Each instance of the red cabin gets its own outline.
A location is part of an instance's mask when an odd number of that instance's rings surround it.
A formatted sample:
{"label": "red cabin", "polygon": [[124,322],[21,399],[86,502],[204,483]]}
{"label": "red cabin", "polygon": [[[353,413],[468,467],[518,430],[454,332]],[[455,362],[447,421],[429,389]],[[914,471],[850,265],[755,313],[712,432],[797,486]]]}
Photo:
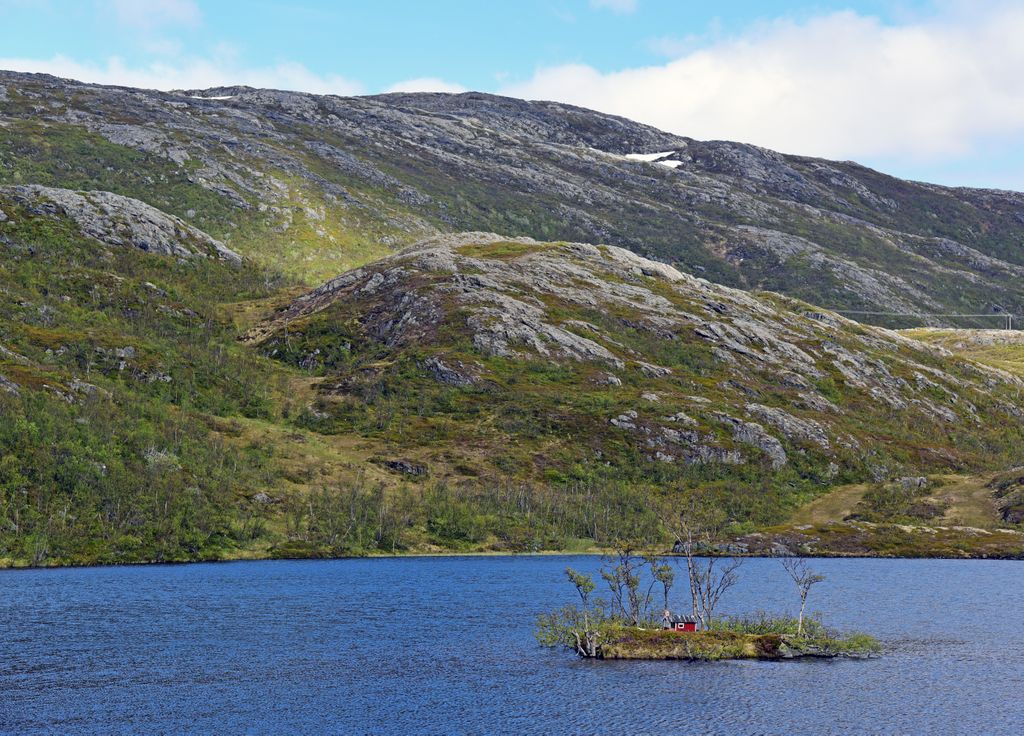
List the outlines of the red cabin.
{"label": "red cabin", "polygon": [[663,628],[666,629],[679,632],[693,632],[697,630],[697,620],[693,616],[676,614],[670,614],[667,610],[663,619]]}

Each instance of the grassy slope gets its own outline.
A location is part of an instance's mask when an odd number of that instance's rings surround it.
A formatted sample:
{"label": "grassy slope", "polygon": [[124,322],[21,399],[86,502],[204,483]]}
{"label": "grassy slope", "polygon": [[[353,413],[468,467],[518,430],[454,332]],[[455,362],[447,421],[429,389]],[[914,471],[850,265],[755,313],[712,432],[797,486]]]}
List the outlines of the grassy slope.
{"label": "grassy slope", "polygon": [[[252,162],[266,176],[273,176],[286,187],[281,199],[273,205],[274,209],[260,208],[258,199],[251,196],[250,209],[240,209],[227,198],[195,183],[195,165],[189,162],[179,166],[166,158],[112,143],[99,135],[72,125],[13,119],[0,126],[0,184],[37,184],[83,190],[99,189],[133,197],[180,217],[225,242],[233,249],[290,283],[312,285],[389,253],[392,247],[384,243],[408,242],[424,230],[409,232],[397,229],[373,207],[348,208],[335,205],[307,182],[260,162]],[[372,203],[380,197],[372,191],[353,189]],[[331,178],[352,188],[342,175],[335,171]],[[395,210],[394,202],[381,202],[381,211]]]}
{"label": "grassy slope", "polygon": [[[41,564],[442,550],[526,550],[587,548],[623,537],[663,540],[653,506],[680,488],[699,486],[747,528],[773,523],[824,488],[825,457],[803,447],[786,471],[771,474],[763,463],[740,467],[667,465],[649,462],[643,449],[609,430],[608,417],[644,404],[644,392],[662,396],[655,413],[696,412],[685,396],[697,393],[723,402],[720,371],[703,341],[665,341],[628,326],[636,314],[599,312],[556,300],[546,306],[562,320],[585,319],[640,356],[674,368],[678,377],[651,378],[635,370],[621,372],[624,385],[612,388],[595,381],[605,370],[592,364],[491,358],[475,350],[456,319],[439,327],[444,358],[481,366],[488,379],[482,388],[444,386],[422,370],[422,362],[437,349],[422,345],[396,354],[360,333],[355,318],[364,305],[346,301],[293,328],[274,362],[236,341],[239,334],[297,290],[280,291],[259,267],[235,268],[203,259],[186,262],[106,247],[81,237],[71,224],[31,216],[9,201],[0,204],[10,220],[2,226],[3,327],[0,344],[16,355],[0,357],[0,373],[21,386],[20,396],[0,394],[7,421],[2,436],[0,559]],[[900,417],[859,416],[866,407],[833,376],[820,381],[822,390],[851,409],[849,430],[888,448],[897,462],[917,461],[913,443],[941,443],[969,466],[1000,462],[999,442],[963,443],[954,432],[940,438],[921,427],[910,442]],[[467,247],[471,255],[508,259],[524,255],[523,246]],[[398,460],[427,468],[425,476],[408,476],[387,467]],[[862,474],[851,452],[836,482]],[[301,369],[298,358],[322,347],[321,364]],[[747,387],[768,396],[777,389],[750,374]],[[726,447],[732,442],[725,431],[707,426]],[[115,351],[131,346],[135,353],[122,364]],[[75,388],[77,378],[98,388]]]}
{"label": "grassy slope", "polygon": [[905,331],[908,336],[943,347],[954,354],[996,367],[1024,377],[1024,331],[949,329],[916,329]]}
{"label": "grassy slope", "polygon": [[18,394],[0,393],[4,419],[0,433],[0,558],[37,561],[106,561],[211,557],[251,542],[245,528],[250,496],[277,477],[264,447],[223,443],[208,428],[208,417],[231,415],[266,417],[275,413],[274,380],[286,373],[235,344],[232,328],[212,318],[213,307],[224,293],[261,295],[266,289],[261,273],[203,259],[181,262],[118,248],[109,249],[81,237],[71,223],[33,217],[10,202],[1,202],[9,221],[0,226],[4,246],[0,251],[0,343],[9,351],[0,356],[0,373],[19,386]]}
{"label": "grassy slope", "polygon": [[[959,556],[963,555],[1020,556],[1024,551],[1024,542],[1016,525],[1007,521],[1004,511],[1015,503],[1012,496],[1000,497],[999,482],[1007,473],[929,475],[929,487],[909,496],[868,483],[841,486],[798,509],[785,525],[773,528],[768,539],[806,545],[810,537],[818,537],[813,544],[819,552],[846,553]],[[955,355],[987,364],[1024,377],[1024,336],[1021,332],[957,329],[914,329],[904,331],[908,336],[943,347]],[[858,517],[862,522],[847,522]]]}

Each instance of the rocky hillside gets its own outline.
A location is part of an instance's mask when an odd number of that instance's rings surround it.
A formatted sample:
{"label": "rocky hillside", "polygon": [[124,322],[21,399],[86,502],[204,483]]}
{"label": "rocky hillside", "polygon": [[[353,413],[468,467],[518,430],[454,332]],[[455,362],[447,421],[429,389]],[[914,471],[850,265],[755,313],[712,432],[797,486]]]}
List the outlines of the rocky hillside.
{"label": "rocky hillside", "polygon": [[383,260],[338,277],[290,303],[246,335],[265,355],[323,376],[316,402],[299,421],[320,432],[356,434],[382,442],[391,454],[380,459],[397,473],[467,479],[512,477],[535,482],[584,483],[609,479],[665,489],[698,484],[715,489],[737,519],[762,522],[781,519],[779,511],[842,481],[890,478],[913,472],[990,467],[1007,462],[1022,434],[1021,379],[1004,371],[952,357],[948,352],[873,326],[867,327],[770,292],[753,294],[717,285],[621,248],[467,233],[433,237]]}
{"label": "rocky hillside", "polygon": [[202,228],[240,254],[311,285],[436,232],[485,230],[540,239],[610,243],[727,285],[778,291],[827,307],[898,312],[1022,312],[1024,196],[1015,193],[946,188],[902,181],[856,165],[781,154],[740,143],[698,141],[665,133],[622,119],[556,103],[526,102],[480,94],[409,94],[346,98],[239,88],[164,92],[96,86],[38,75],[4,73],[0,75],[0,181],[108,191],[137,198]]}
{"label": "rocky hillside", "polygon": [[[925,311],[1020,312],[1024,199],[1013,193],[945,189],[895,180],[854,165],[786,156],[740,144],[695,141],[578,108],[469,94],[336,98],[242,88],[165,92],[94,86],[39,75],[0,75],[0,565],[182,560],[434,550],[591,549],[623,538],[665,544],[658,508],[694,489],[726,515],[736,538],[752,539],[836,486],[842,496],[825,508],[898,525],[941,507],[952,546],[962,538],[952,520],[973,514],[1019,527],[1019,473],[1002,485],[976,479],[1019,464],[1022,420],[1019,346],[985,334],[962,339],[864,326],[815,305]],[[943,486],[903,495],[899,479],[922,473],[970,479]],[[762,545],[806,530],[803,524],[757,537]],[[1021,547],[1019,529],[1000,544]]]}

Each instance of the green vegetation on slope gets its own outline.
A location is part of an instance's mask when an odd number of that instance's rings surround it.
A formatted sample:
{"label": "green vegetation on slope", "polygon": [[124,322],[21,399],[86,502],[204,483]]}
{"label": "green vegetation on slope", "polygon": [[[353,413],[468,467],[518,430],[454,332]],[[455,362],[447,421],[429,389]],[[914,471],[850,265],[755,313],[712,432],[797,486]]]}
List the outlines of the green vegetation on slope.
{"label": "green vegetation on slope", "polygon": [[[279,170],[265,161],[251,161],[261,177],[276,181],[274,204],[268,206],[253,192],[231,199],[211,187],[198,184],[201,162],[193,158],[180,165],[163,156],[111,142],[99,134],[71,124],[12,119],[0,127],[0,184],[38,184],[78,190],[104,190],[138,199],[185,220],[224,242],[272,273],[283,274],[289,281],[312,285],[391,252],[388,243],[400,244],[415,236],[398,228],[380,213],[395,209],[392,203],[380,203],[380,208],[339,206],[307,180]],[[378,197],[363,185],[362,190],[351,189],[375,203]],[[333,174],[334,183],[351,184],[339,173]]]}
{"label": "green vegetation on slope", "polygon": [[[670,336],[651,333],[642,311],[622,305],[601,309],[538,292],[547,316],[635,356],[612,384],[608,367],[589,361],[492,355],[476,346],[466,324],[473,309],[455,306],[431,324],[431,338],[397,347],[367,329],[384,304],[363,298],[337,301],[308,317],[273,328],[258,349],[238,341],[240,331],[258,323],[261,312],[286,305],[294,291],[256,265],[235,266],[206,258],[172,259],[85,239],[71,221],[34,214],[15,201],[2,201],[0,373],[4,426],[0,436],[0,560],[44,564],[279,556],[326,556],[401,551],[589,549],[625,538],[670,545],[655,509],[687,488],[700,488],[707,502],[723,509],[736,533],[774,524],[833,484],[861,480],[871,473],[861,448],[834,446],[832,450],[782,437],[789,461],[781,469],[735,438],[714,412],[739,410],[737,396],[752,391],[759,401],[791,409],[792,392],[765,373],[746,371],[740,383],[708,344],[684,329]],[[871,462],[891,467],[1004,465],[1015,435],[921,421],[909,428],[899,413],[882,412],[832,372],[815,380],[816,389],[844,411],[838,430],[871,445]],[[741,464],[662,462],[631,432],[608,421],[639,408],[641,417],[696,416],[703,442],[750,457]],[[465,257],[486,256],[508,265],[541,254],[560,263],[565,245],[506,243],[462,248]],[[697,305],[657,278],[605,274],[606,284],[643,288],[693,312]],[[445,284],[444,272],[417,274],[422,289]],[[468,382],[447,379],[434,359],[474,377]],[[1000,398],[972,397],[978,413],[995,411]],[[644,372],[639,357],[666,367],[670,373]],[[913,360],[936,360],[912,351]]]}
{"label": "green vegetation on slope", "polygon": [[1017,375],[1024,376],[1024,330],[966,329],[934,329],[922,328],[905,330],[904,333],[913,338],[943,347],[954,354],[1002,369]]}
{"label": "green vegetation on slope", "polygon": [[[475,306],[453,303],[446,294],[460,277],[449,270],[422,271],[412,255],[369,270],[308,316],[287,316],[260,333],[262,353],[323,378],[314,404],[298,421],[315,432],[359,436],[388,448],[390,456],[416,465],[418,472],[457,485],[558,487],[567,517],[585,517],[574,510],[577,489],[630,488],[644,504],[697,486],[741,528],[777,524],[828,487],[901,471],[999,468],[1012,462],[1021,427],[989,424],[951,414],[941,419],[926,412],[967,405],[947,387],[977,381],[969,366],[956,366],[911,343],[885,342],[849,322],[840,330],[826,330],[801,317],[806,336],[792,343],[809,354],[833,355],[842,347],[874,362],[861,366],[918,401],[922,409],[899,409],[878,399],[877,391],[829,359],[818,362],[813,388],[822,398],[808,410],[807,383],[756,363],[739,368],[684,322],[656,329],[643,309],[612,301],[587,305],[516,280],[517,297],[543,305],[545,319],[613,348],[619,355],[638,356],[661,367],[654,373],[635,362],[614,370],[595,361],[556,360],[527,348],[514,358],[479,349],[474,338]],[[721,411],[748,417],[768,405],[781,418],[794,413],[836,438],[828,445],[795,436],[778,437],[787,459],[780,467],[761,454],[739,463],[729,452],[748,455],[751,451],[722,418]],[[550,263],[574,263],[569,245],[496,242],[456,247],[458,271],[491,283],[498,273],[487,263],[543,273]],[[601,274],[606,283],[652,293],[668,301],[658,319],[702,312],[697,296],[653,276]],[[655,444],[664,425],[677,434],[694,432],[724,460],[716,462],[672,462],[670,446]],[[1014,389],[1004,393],[984,389],[968,395],[980,414],[1005,412]],[[762,302],[779,310],[775,319],[792,331],[798,303],[765,294]],[[404,322],[423,328],[404,341],[386,331]],[[472,540],[480,543],[500,524],[485,517]],[[388,283],[395,273],[404,274],[390,292],[363,284]],[[598,537],[585,526],[572,526],[571,535]],[[921,373],[933,370],[947,382],[944,388]],[[399,304],[419,305],[427,319],[404,309]],[[657,523],[652,518],[640,526],[657,536]],[[910,410],[926,411],[920,421],[906,421]],[[580,271],[581,286],[591,277]],[[713,301],[728,315],[729,306]]]}
{"label": "green vegetation on slope", "polygon": [[128,248],[109,248],[82,237],[69,221],[34,216],[15,203],[0,202],[8,220],[0,226],[0,373],[8,382],[0,403],[0,558],[38,563],[194,559],[214,557],[250,544],[261,523],[246,513],[253,490],[275,482],[268,453],[258,447],[235,447],[213,436],[204,421],[209,416],[270,417],[274,412],[274,367],[237,344],[232,328],[214,319],[214,306],[227,296],[266,294],[264,274],[205,258],[182,260],[141,254]]}

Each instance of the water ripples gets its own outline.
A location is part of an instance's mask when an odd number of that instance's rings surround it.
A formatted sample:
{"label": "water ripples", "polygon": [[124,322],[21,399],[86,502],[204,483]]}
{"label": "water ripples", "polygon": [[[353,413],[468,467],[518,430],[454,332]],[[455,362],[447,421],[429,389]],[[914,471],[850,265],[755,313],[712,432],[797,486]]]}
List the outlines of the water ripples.
{"label": "water ripples", "polygon": [[[986,561],[816,560],[829,582],[814,589],[810,606],[837,626],[877,633],[886,645],[885,657],[863,661],[718,662],[592,662],[537,647],[531,636],[534,615],[570,600],[562,571],[567,564],[588,571],[600,564],[595,558],[536,557],[363,560],[0,572],[0,732],[15,734],[205,733],[298,734],[916,734],[1019,733],[1023,646],[1018,631],[1024,564]],[[744,565],[742,582],[725,605],[733,611],[793,609],[793,593],[776,561],[754,560]]]}

